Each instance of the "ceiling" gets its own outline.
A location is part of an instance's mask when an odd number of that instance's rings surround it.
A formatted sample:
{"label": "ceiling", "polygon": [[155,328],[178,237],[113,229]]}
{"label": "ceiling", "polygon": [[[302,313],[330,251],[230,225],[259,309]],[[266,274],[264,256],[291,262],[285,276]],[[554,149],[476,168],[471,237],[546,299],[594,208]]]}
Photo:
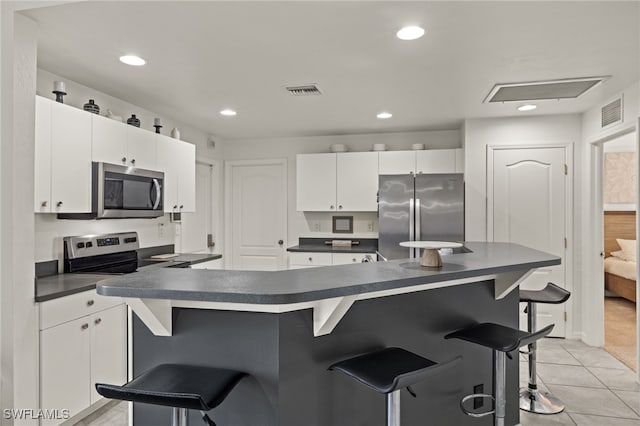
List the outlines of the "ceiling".
{"label": "ceiling", "polygon": [[[640,77],[640,2],[576,2],[381,2],[278,2],[94,1],[57,5],[23,12],[39,23],[38,66],[47,70],[158,113],[169,116],[225,139],[451,129],[458,129],[465,118],[524,115],[515,109],[519,104],[486,104],[482,102],[494,84],[592,76],[611,75],[609,80],[576,100],[538,102],[538,109],[527,114],[579,113],[636,82]],[[426,35],[417,41],[401,41],[394,36],[398,29],[412,23],[426,28]],[[323,92],[321,96],[293,97],[282,86],[317,83]],[[119,56],[134,53],[148,60],[144,67],[130,67],[119,62]],[[237,109],[237,117],[224,117],[218,113],[225,108]],[[390,111],[394,116],[386,120],[376,119],[377,112]]]}

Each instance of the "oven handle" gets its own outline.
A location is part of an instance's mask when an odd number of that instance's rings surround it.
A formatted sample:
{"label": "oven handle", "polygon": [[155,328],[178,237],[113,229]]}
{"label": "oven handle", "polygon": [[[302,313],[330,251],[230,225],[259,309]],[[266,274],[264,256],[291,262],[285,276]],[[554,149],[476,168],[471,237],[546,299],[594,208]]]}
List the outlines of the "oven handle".
{"label": "oven handle", "polygon": [[158,208],[161,198],[161,189],[158,179],[153,178],[155,179],[152,179],[153,183],[156,190],[156,198],[155,202],[153,206],[153,210],[155,210]]}

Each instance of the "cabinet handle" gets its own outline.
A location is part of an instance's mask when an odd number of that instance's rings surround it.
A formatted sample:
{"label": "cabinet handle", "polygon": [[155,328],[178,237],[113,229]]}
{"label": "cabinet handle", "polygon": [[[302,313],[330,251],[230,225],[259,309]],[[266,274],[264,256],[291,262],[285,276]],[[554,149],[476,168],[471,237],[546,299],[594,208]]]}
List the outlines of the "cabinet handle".
{"label": "cabinet handle", "polygon": [[173,210],[177,209],[178,207],[179,206],[175,205],[173,206]]}
{"label": "cabinet handle", "polygon": [[41,204],[41,207],[46,207],[47,205],[47,201],[43,201]]}
{"label": "cabinet handle", "polygon": [[354,258],[353,257],[352,262],[356,262],[356,258]]}
{"label": "cabinet handle", "polygon": [[180,205],[180,209],[183,209],[183,205]]}
{"label": "cabinet handle", "polygon": [[95,301],[94,303],[94,300],[88,300],[87,302],[87,306],[91,306],[94,305]]}
{"label": "cabinet handle", "polygon": [[333,205],[332,205],[330,205],[330,209],[332,209],[333,211],[334,207]]}
{"label": "cabinet handle", "polygon": [[57,203],[57,207],[60,207],[64,204],[62,203],[64,202],[60,201],[58,202]]}
{"label": "cabinet handle", "polygon": [[310,257],[308,258],[309,262],[312,262],[312,257]]}
{"label": "cabinet handle", "polygon": [[120,160],[124,163],[126,163],[126,159],[127,161],[126,157],[122,157],[122,160]]}
{"label": "cabinet handle", "polygon": [[338,209],[342,209],[343,208],[341,204],[340,206],[339,204]]}
{"label": "cabinet handle", "polygon": [[102,320],[100,319],[102,318],[98,318],[93,322],[97,325],[100,324]]}
{"label": "cabinet handle", "polygon": [[86,330],[89,326],[86,322],[85,324],[82,324],[81,328],[82,330]]}
{"label": "cabinet handle", "polygon": [[135,165],[135,159],[132,159],[131,162],[132,165]]}

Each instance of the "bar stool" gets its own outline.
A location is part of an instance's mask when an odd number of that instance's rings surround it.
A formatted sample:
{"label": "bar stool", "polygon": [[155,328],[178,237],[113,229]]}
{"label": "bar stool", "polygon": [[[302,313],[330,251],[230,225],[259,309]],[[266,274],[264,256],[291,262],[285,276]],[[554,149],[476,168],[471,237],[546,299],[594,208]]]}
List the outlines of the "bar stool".
{"label": "bar stool", "polygon": [[205,413],[221,404],[238,382],[247,374],[242,372],[225,369],[177,364],[161,364],[143,373],[133,380],[122,386],[96,383],[96,389],[99,394],[107,398],[172,407],[172,426],[187,426],[187,409],[200,410],[203,420],[210,426],[217,426]]}
{"label": "bar stool", "polygon": [[416,354],[400,348],[391,347],[358,356],[338,362],[330,366],[328,370],[338,370],[378,392],[386,395],[386,426],[400,426],[400,392],[404,387],[416,398],[415,392],[409,386],[425,379],[434,374],[461,361],[461,356],[442,363],[437,363]]}
{"label": "bar stool", "polygon": [[[446,335],[444,339],[460,339],[493,349],[494,359],[494,374],[493,395],[483,394],[473,394],[465,396],[460,402],[460,407],[465,414],[474,417],[483,417],[494,414],[494,426],[504,426],[506,406],[505,388],[506,384],[506,357],[512,358],[509,353],[521,347],[537,340],[549,334],[555,325],[550,325],[534,333],[530,333],[493,323],[481,323]],[[486,398],[494,400],[494,409],[490,411],[481,413],[471,412],[464,407],[464,403],[475,398]]]}
{"label": "bar stool", "polygon": [[[536,366],[537,342],[531,342],[528,347],[528,351],[522,353],[528,354],[529,374],[529,378],[528,387],[520,389],[520,409],[531,412],[541,414],[555,414],[563,411],[565,407],[559,399],[548,392],[539,391],[537,387],[537,370]],[[527,329],[530,333],[536,331],[536,315],[537,311],[536,304],[540,303],[547,304],[560,304],[566,302],[569,298],[571,294],[570,292],[550,282],[549,282],[545,288],[540,290],[519,290],[520,302],[527,302]]]}

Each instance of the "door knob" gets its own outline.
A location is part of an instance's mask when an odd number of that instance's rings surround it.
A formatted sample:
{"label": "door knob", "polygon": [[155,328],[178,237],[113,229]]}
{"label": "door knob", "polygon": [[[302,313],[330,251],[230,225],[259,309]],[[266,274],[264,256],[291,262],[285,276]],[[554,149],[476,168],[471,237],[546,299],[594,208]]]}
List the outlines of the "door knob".
{"label": "door knob", "polygon": [[283,245],[283,240],[281,239],[279,240],[278,241],[278,245]]}

